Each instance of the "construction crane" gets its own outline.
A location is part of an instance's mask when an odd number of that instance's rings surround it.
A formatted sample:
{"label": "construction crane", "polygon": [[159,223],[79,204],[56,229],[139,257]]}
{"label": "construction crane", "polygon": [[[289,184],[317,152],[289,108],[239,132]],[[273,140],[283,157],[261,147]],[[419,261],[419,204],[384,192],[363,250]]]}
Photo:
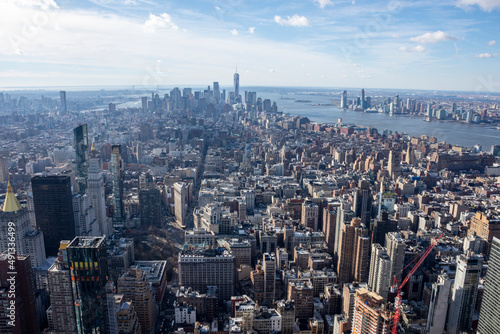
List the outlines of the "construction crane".
{"label": "construction crane", "polygon": [[395,311],[393,322],[392,334],[398,334],[398,329],[399,321],[401,310],[401,305],[402,301],[401,290],[424,261],[426,258],[438,243],[438,242],[444,234],[443,232],[439,237],[435,239],[427,249],[417,257],[409,264],[405,268],[411,265],[415,260],[419,259],[417,263],[414,266],[409,273],[398,287],[397,284],[397,273],[394,277],[393,284],[392,288],[394,292],[396,288],[396,296],[394,305]]}

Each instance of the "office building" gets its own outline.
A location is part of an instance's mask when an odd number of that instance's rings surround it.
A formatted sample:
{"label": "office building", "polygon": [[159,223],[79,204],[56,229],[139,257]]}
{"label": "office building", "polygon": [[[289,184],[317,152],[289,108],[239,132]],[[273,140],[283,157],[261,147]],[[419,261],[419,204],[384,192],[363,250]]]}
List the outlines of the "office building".
{"label": "office building", "polygon": [[111,169],[111,175],[113,187],[113,227],[122,227],[125,220],[123,205],[123,175],[122,177],[123,164],[121,156],[121,145],[112,145],[110,169]]}
{"label": "office building", "polygon": [[346,109],[348,107],[347,96],[347,91],[344,90],[341,95],[340,109],[341,108]]}
{"label": "office building", "polygon": [[66,115],[68,111],[67,110],[67,104],[66,95],[66,91],[60,91],[60,110],[61,114]]}
{"label": "office building", "polygon": [[389,290],[392,284],[392,280],[391,273],[392,262],[390,258],[387,253],[386,249],[379,244],[372,244],[371,254],[370,269],[368,283],[372,290],[378,294],[386,301],[387,301]]}
{"label": "office building", "polygon": [[161,227],[161,193],[156,187],[151,189],[141,189],[139,192],[139,205],[140,213],[141,225],[146,226],[154,226]]}
{"label": "office building", "polygon": [[437,282],[433,283],[431,293],[426,328],[427,333],[432,334],[441,334],[445,332],[445,328],[449,305],[451,291],[452,281],[446,273],[438,276]]}
{"label": "office building", "polygon": [[239,75],[236,69],[236,73],[234,73],[233,81],[234,91],[234,102],[236,103],[240,102],[239,87]]}
{"label": "office building", "polygon": [[149,332],[153,331],[154,317],[154,298],[152,288],[151,288],[147,274],[139,267],[133,266],[119,278],[117,283],[118,293],[123,295],[126,300],[132,301],[143,332]]}
{"label": "office building", "polygon": [[174,202],[176,222],[179,226],[183,226],[186,224],[187,204],[187,197],[188,193],[187,184],[183,182],[176,182],[173,187],[174,193]]}
{"label": "office building", "polygon": [[[5,252],[0,255],[0,333],[4,333],[23,334],[27,333],[34,334],[40,333],[40,326],[35,295],[35,289],[31,264],[30,256],[18,255],[12,260],[10,253]],[[15,320],[9,317],[13,308],[15,311]],[[12,297],[12,290],[16,291]]]}
{"label": "office building", "polygon": [[8,156],[4,156],[0,154],[0,181],[1,183],[6,182],[9,180],[9,171]]}
{"label": "office building", "polygon": [[449,334],[454,334],[460,331],[467,331],[472,329],[472,322],[475,309],[479,279],[482,267],[482,263],[479,259],[468,254],[457,255],[457,266],[450,304],[447,329]]}
{"label": "office building", "polygon": [[361,223],[366,226],[370,226],[371,215],[372,209],[372,197],[370,189],[370,184],[368,180],[360,180],[354,196],[354,202],[353,204],[354,208],[355,216],[361,218]]}
{"label": "office building", "polygon": [[31,180],[36,220],[37,226],[43,232],[45,243],[45,252],[47,256],[56,256],[58,252],[59,244],[61,240],[72,240],[76,235],[74,216],[71,182],[70,176],[64,175],[56,176],[36,176]]}
{"label": "office building", "polygon": [[105,239],[104,237],[75,237],[66,248],[68,261],[70,267],[71,281],[78,334],[97,333],[105,333],[108,325],[106,298],[106,291],[105,287],[108,279],[108,263]]}
{"label": "office building", "polygon": [[289,300],[285,301],[286,300],[282,300],[277,303],[277,310],[281,317],[281,332],[284,334],[293,334],[294,330],[295,318],[295,307],[294,302]]}
{"label": "office building", "polygon": [[397,278],[397,280],[400,284],[402,280],[402,272],[404,263],[405,249],[405,245],[404,240],[399,232],[390,232],[386,234],[386,249],[392,264],[391,267],[391,271],[390,276],[392,280],[395,275]]}
{"label": "office building", "polygon": [[486,276],[486,280],[484,293],[482,299],[479,321],[477,332],[480,334],[494,333],[500,329],[500,315],[498,302],[500,294],[500,238],[494,237],[491,242],[491,247],[488,265],[488,270]]}
{"label": "office building", "polygon": [[301,224],[312,229],[312,230],[317,232],[318,228],[319,206],[315,203],[310,201],[304,201],[302,204],[302,211]]}
{"label": "office building", "polygon": [[87,124],[83,124],[73,129],[74,135],[74,147],[76,155],[76,175],[78,186],[78,192],[81,194],[85,193],[87,185],[87,178],[89,158],[88,145],[88,137]]}
{"label": "office building", "polygon": [[219,84],[219,82],[213,82],[213,95],[215,102],[217,102],[218,103],[221,99],[221,94]]}
{"label": "office building", "polygon": [[388,173],[392,180],[396,180],[398,177],[402,175],[401,168],[400,163],[401,165],[401,152],[393,150],[391,150],[389,154],[388,167]]}
{"label": "office building", "polygon": [[132,334],[142,334],[141,327],[133,302],[129,301],[126,301],[123,295],[114,295],[116,305],[116,309],[117,329],[119,334],[123,333]]}
{"label": "office building", "polygon": [[51,305],[47,311],[47,316],[49,323],[49,330],[59,334],[70,334],[77,333],[77,329],[75,309],[75,301],[73,297],[71,279],[70,267],[67,256],[67,247],[70,243],[70,240],[62,241],[60,245],[58,256],[54,264],[48,269],[48,281],[50,292]]}
{"label": "office building", "polygon": [[354,317],[352,323],[352,334],[381,334],[390,333],[392,329],[394,314],[386,309],[382,297],[374,292],[371,292],[366,289],[363,288],[356,290],[354,312]]}
{"label": "office building", "polygon": [[[93,153],[89,160],[89,164],[87,182],[87,193],[90,201],[90,205],[94,208],[97,222],[99,226],[99,229],[103,235],[110,235],[112,232],[112,220],[106,216],[106,205],[104,181],[100,159]],[[92,152],[96,152],[93,149]]]}
{"label": "office building", "polygon": [[221,302],[224,300],[229,300],[234,293],[235,277],[234,270],[234,257],[228,250],[221,248],[211,249],[207,247],[202,247],[191,250],[187,249],[183,250],[179,253],[178,267],[179,279],[179,284],[186,287],[190,287],[195,290],[201,293],[206,293],[209,286],[213,286],[217,287],[218,300]]}
{"label": "office building", "polygon": [[20,255],[30,255],[33,267],[38,267],[46,260],[43,233],[38,229],[32,227],[29,213],[26,207],[21,207],[11,187],[10,183],[8,183],[6,197],[0,212],[0,253],[12,248],[9,244],[11,243],[10,238],[12,234],[8,232],[14,227],[15,251]]}
{"label": "office building", "polygon": [[269,253],[264,253],[262,262],[264,275],[264,303],[271,306],[275,298],[276,274],[276,261],[273,253],[272,256]]}
{"label": "office building", "polygon": [[74,218],[76,235],[83,236],[98,236],[102,235],[95,214],[95,209],[91,206],[90,202],[89,197],[86,193],[80,194],[81,193],[73,195],[73,202]]}

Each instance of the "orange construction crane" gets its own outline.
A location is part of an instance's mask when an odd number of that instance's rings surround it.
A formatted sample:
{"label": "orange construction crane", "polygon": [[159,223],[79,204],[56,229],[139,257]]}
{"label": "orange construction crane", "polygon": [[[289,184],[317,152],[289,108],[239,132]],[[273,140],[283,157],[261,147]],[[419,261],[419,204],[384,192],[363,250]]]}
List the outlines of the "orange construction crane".
{"label": "orange construction crane", "polygon": [[428,248],[411,262],[407,267],[417,259],[419,259],[417,263],[414,266],[409,273],[398,287],[397,284],[397,279],[395,274],[392,288],[394,291],[397,287],[396,293],[397,292],[394,305],[395,311],[393,322],[392,334],[398,334],[398,328],[401,309],[402,298],[401,297],[401,290],[430,253],[438,243],[440,239],[444,234],[443,232],[439,237],[434,240]]}

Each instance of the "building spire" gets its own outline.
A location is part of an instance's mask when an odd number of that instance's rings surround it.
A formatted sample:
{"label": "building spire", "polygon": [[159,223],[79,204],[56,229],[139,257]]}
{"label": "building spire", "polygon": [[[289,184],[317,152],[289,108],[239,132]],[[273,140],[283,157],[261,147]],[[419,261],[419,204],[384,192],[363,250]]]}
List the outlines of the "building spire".
{"label": "building spire", "polygon": [[8,182],[7,191],[2,211],[5,212],[15,212],[20,210],[21,206],[18,201],[12,189],[10,182]]}

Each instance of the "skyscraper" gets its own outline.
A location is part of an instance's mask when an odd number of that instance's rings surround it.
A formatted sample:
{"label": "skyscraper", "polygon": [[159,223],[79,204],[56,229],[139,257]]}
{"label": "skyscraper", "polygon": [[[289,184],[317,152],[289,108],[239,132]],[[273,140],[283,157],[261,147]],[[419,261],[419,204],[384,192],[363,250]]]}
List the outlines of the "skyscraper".
{"label": "skyscraper", "polygon": [[174,201],[175,211],[176,223],[181,226],[186,224],[185,218],[186,220],[187,206],[186,200],[187,194],[187,185],[183,182],[176,182],[173,187],[174,193]]}
{"label": "skyscraper", "polygon": [[74,147],[76,155],[76,172],[78,187],[78,192],[82,194],[86,192],[85,191],[87,186],[87,178],[89,157],[88,148],[88,137],[87,124],[82,124],[75,128],[74,129]]}
{"label": "skyscraper", "polygon": [[365,92],[363,88],[361,91],[361,108],[365,108]]}
{"label": "skyscraper", "polygon": [[405,245],[404,241],[399,232],[391,232],[386,234],[386,246],[387,252],[391,260],[391,272],[390,276],[392,280],[395,275],[397,276],[398,283],[401,283],[402,279],[402,273],[404,261],[405,249]]}
{"label": "skyscraper", "polygon": [[139,268],[133,266],[118,279],[117,287],[119,294],[123,294],[126,300],[132,301],[143,332],[149,332],[153,330],[154,316],[154,299],[152,289],[150,285],[147,273]]}
{"label": "skyscraper", "polygon": [[354,197],[355,216],[361,218],[361,222],[366,226],[370,225],[372,206],[372,197],[370,189],[370,185],[369,181],[365,180],[360,180],[356,191]]}
{"label": "skyscraper", "polygon": [[31,180],[35,212],[37,227],[41,229],[44,235],[45,243],[45,251],[47,256],[56,256],[58,252],[59,244],[61,240],[70,240],[74,238],[76,234],[70,176],[66,175],[59,175],[57,176],[36,176]]}
{"label": "skyscraper", "polygon": [[123,226],[124,217],[123,204],[123,181],[122,172],[121,145],[113,145],[111,155],[111,173],[113,188],[113,204],[114,208],[113,215],[113,227],[119,227]]}
{"label": "skyscraper", "polygon": [[112,232],[112,225],[109,218],[106,215],[105,191],[104,182],[100,159],[93,153],[92,156],[89,160],[89,164],[87,180],[87,192],[91,205],[94,209],[97,222],[100,230],[103,235],[110,235]]}
{"label": "skyscraper", "polygon": [[97,333],[105,333],[107,324],[106,303],[106,291],[105,287],[108,279],[108,264],[105,240],[104,237],[75,237],[67,247],[67,254],[71,277],[71,281],[78,334]]}
{"label": "skyscraper", "polygon": [[[0,333],[7,333],[20,334],[31,333],[35,334],[40,333],[40,326],[35,295],[35,291],[30,256],[16,255],[14,259],[11,259],[10,254],[4,253],[0,255]],[[12,307],[15,309],[15,320],[9,317]]]}
{"label": "skyscraper", "polygon": [[356,292],[354,310],[354,317],[352,325],[352,334],[383,334],[391,332],[393,321],[393,313],[387,310],[387,309],[383,303],[383,298],[375,292],[371,292],[363,288],[359,288]]}
{"label": "skyscraper", "polygon": [[347,91],[344,90],[341,95],[340,109],[341,108],[345,108],[343,109],[347,108],[348,104],[347,106]]}
{"label": "skyscraper", "polygon": [[29,213],[26,207],[21,207],[11,187],[10,183],[8,183],[7,191],[4,203],[0,213],[0,253],[9,249],[10,239],[11,235],[9,227],[15,226],[15,248],[18,255],[30,255],[33,267],[39,266],[46,260],[43,233],[38,229],[34,229],[31,223]]}
{"label": "skyscraper", "polygon": [[474,314],[478,289],[477,289],[482,266],[481,261],[477,258],[472,256],[468,253],[457,256],[457,266],[455,280],[452,291],[451,302],[448,317],[448,333],[453,334],[457,333],[461,330],[469,331],[472,327],[472,319]]}
{"label": "skyscraper", "polygon": [[1,153],[0,156],[0,182],[7,182],[9,179],[8,157],[4,156]]}
{"label": "skyscraper", "polygon": [[500,239],[496,237],[492,239],[486,279],[485,288],[482,301],[479,319],[478,334],[484,334],[493,333],[499,329],[500,329],[500,321],[498,299],[500,295]]}
{"label": "skyscraper", "polygon": [[276,267],[276,261],[274,256],[272,256],[268,253],[264,253],[262,262],[263,266],[264,276],[264,303],[271,306],[275,298],[275,289]]}
{"label": "skyscraper", "polygon": [[362,225],[359,218],[355,218],[349,223],[344,223],[342,229],[340,238],[339,255],[337,269],[339,282],[343,283],[356,281],[361,282],[365,282],[368,280],[369,272],[369,265],[370,239],[368,236],[368,231],[364,225]]}
{"label": "skyscraper", "polygon": [[67,114],[67,106],[66,95],[66,91],[60,91],[60,102],[61,108],[60,110],[62,114]]}
{"label": "skyscraper", "polygon": [[213,82],[213,96],[215,101],[218,102],[221,100],[221,94],[219,86],[219,82]]}
{"label": "skyscraper", "polygon": [[389,176],[394,180],[395,180],[400,176],[402,175],[401,170],[401,165],[400,167],[401,161],[401,152],[393,150],[391,150],[389,156],[388,164],[388,168]]}
{"label": "skyscraper", "polygon": [[72,290],[70,268],[67,256],[67,247],[70,243],[69,239],[64,241],[61,241],[58,256],[54,264],[48,269],[48,280],[50,292],[51,305],[47,312],[47,317],[49,321],[49,330],[54,331],[59,334],[68,334],[77,332],[74,300]]}
{"label": "skyscraper", "polygon": [[386,249],[379,244],[375,243],[376,244],[372,244],[372,251],[371,256],[369,276],[368,283],[372,290],[378,294],[386,301],[388,296],[390,286],[392,282],[391,271],[391,266],[392,264],[390,258],[387,254]]}
{"label": "skyscraper", "polygon": [[427,333],[432,334],[441,334],[444,332],[449,304],[449,298],[451,291],[452,281],[446,273],[438,276],[437,282],[433,283],[430,300],[426,328]]}
{"label": "skyscraper", "polygon": [[240,98],[239,97],[239,74],[236,68],[236,71],[233,78],[234,80],[234,103],[239,102]]}

